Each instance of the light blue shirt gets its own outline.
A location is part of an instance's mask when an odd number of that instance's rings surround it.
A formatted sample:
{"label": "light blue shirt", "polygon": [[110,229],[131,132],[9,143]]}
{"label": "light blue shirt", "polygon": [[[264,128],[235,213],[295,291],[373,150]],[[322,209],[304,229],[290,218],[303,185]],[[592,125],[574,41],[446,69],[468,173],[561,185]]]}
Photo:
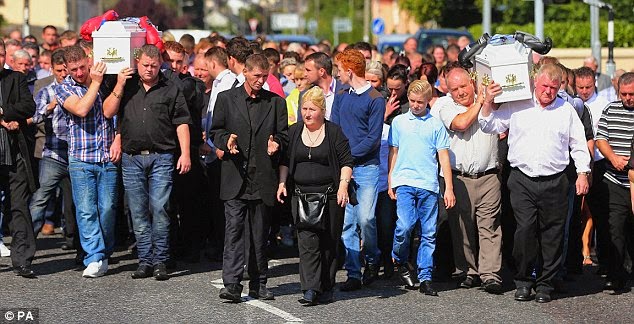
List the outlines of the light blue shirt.
{"label": "light blue shirt", "polygon": [[388,140],[390,147],[398,147],[398,153],[391,179],[391,188],[406,185],[439,193],[437,152],[444,149],[448,149],[450,145],[448,133],[440,120],[428,113],[421,117],[414,116],[411,111],[393,118]]}

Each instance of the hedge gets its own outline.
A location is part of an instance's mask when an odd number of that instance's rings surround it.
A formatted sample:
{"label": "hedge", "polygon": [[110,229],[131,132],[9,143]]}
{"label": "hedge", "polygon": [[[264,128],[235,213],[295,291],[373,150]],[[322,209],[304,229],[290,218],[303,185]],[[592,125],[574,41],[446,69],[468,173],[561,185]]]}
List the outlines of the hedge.
{"label": "hedge", "polygon": [[[590,21],[582,22],[544,22],[544,36],[551,37],[555,48],[584,48],[591,47],[590,41],[591,37]],[[621,20],[615,20],[614,25],[614,39],[615,47],[634,47],[634,24]],[[492,24],[492,34],[512,34],[516,31],[522,31],[534,34],[535,30],[534,23],[524,25],[504,24]],[[607,21],[600,22],[600,40],[603,47],[607,46]],[[470,27],[469,31],[477,40],[482,34],[482,25],[478,24]]]}

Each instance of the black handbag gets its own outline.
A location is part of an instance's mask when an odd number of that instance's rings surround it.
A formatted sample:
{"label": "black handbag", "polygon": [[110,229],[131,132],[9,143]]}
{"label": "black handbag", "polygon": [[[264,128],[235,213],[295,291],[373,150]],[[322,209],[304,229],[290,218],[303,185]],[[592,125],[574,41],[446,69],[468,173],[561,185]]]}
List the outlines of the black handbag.
{"label": "black handbag", "polygon": [[297,211],[295,219],[295,225],[297,229],[325,230],[326,225],[323,217],[328,199],[328,197],[333,191],[332,187],[328,187],[325,193],[302,193],[297,187],[295,190],[295,195],[297,198]]}

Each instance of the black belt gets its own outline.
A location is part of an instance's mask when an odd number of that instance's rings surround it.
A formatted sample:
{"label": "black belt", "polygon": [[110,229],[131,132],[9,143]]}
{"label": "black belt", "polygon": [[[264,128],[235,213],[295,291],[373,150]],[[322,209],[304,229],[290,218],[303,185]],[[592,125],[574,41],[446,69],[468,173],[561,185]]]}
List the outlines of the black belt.
{"label": "black belt", "polygon": [[149,150],[139,150],[141,151],[136,151],[126,152],[127,154],[132,155],[144,155],[157,154],[172,153],[168,151]]}
{"label": "black belt", "polygon": [[527,175],[518,168],[516,167],[512,167],[511,169],[521,173],[521,174],[530,179],[538,181],[552,180],[557,178],[565,173],[565,171],[562,171],[555,174],[544,176],[539,176],[535,177],[529,176]]}
{"label": "black belt", "polygon": [[453,174],[472,179],[477,179],[484,176],[492,174],[497,174],[499,170],[497,168],[493,168],[485,171],[472,174],[452,169]]}

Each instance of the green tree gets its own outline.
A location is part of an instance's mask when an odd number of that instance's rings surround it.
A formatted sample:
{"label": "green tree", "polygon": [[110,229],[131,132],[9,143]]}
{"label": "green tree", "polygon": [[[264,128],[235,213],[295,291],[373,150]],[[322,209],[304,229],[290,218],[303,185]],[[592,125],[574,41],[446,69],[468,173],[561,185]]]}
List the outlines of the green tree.
{"label": "green tree", "polygon": [[409,12],[418,24],[423,24],[429,21],[435,21],[441,23],[443,10],[445,4],[443,1],[415,0],[397,0],[400,8]]}
{"label": "green tree", "polygon": [[[333,18],[337,17],[344,18],[346,17],[352,19],[352,32],[339,34],[339,41],[342,43],[352,43],[357,42],[363,39],[364,32],[363,27],[363,0],[333,1],[322,0],[320,1],[309,1],[307,11],[304,17],[306,21],[313,19],[317,19],[318,27],[316,33],[317,38],[333,40],[334,36],[332,25]],[[319,7],[315,7],[318,2]]]}

